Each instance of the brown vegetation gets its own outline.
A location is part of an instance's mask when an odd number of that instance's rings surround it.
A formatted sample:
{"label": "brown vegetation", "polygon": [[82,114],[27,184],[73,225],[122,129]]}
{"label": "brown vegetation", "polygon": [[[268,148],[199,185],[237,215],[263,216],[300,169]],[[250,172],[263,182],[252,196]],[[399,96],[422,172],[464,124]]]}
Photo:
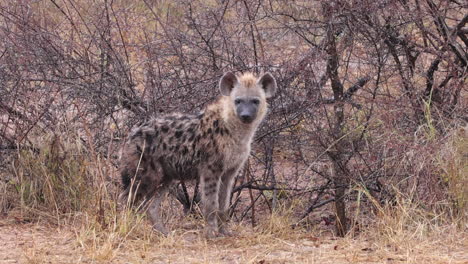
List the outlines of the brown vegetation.
{"label": "brown vegetation", "polygon": [[[240,258],[224,259],[201,254],[194,262],[275,262],[269,250],[279,244],[290,250],[296,245],[307,245],[308,238],[329,239],[329,235],[346,236],[335,244],[347,243],[347,252],[357,258],[335,259],[339,262],[464,262],[468,256],[462,251],[453,255],[447,250],[467,247],[468,185],[467,158],[467,108],[468,19],[465,2],[456,0],[366,1],[278,1],[274,0],[180,1],[118,0],[86,1],[82,0],[14,1],[0,0],[0,185],[1,237],[24,227],[10,225],[17,222],[50,223],[69,235],[75,233],[71,247],[92,262],[124,259],[125,252],[146,252],[158,248],[187,250],[201,247],[241,254]],[[166,219],[175,218],[175,233],[164,239],[152,233],[141,213],[117,209],[115,202],[119,187],[116,167],[119,149],[131,126],[151,116],[174,111],[195,112],[217,96],[217,80],[228,70],[262,72],[272,72],[278,83],[278,94],[270,103],[270,113],[257,134],[248,166],[236,181],[231,202],[231,217],[243,236],[237,241],[226,241],[226,248],[213,249],[209,242],[185,234],[178,220],[185,216],[175,201],[165,204]],[[182,184],[173,192],[198,226],[196,186]],[[24,257],[39,264],[46,256],[25,252]],[[307,261],[273,254],[278,262]],[[373,254],[367,259],[358,257],[367,247]],[[132,261],[153,262],[165,259],[146,260],[136,256]],[[360,249],[355,255],[353,243]]]}

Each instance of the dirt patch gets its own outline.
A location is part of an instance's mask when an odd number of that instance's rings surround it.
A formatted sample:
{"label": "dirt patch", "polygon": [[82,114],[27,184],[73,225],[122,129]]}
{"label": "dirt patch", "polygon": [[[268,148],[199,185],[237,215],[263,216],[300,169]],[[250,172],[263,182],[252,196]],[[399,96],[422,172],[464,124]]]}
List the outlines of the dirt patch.
{"label": "dirt patch", "polygon": [[178,231],[166,238],[159,238],[148,241],[130,240],[120,244],[105,244],[93,245],[92,241],[88,244],[80,242],[79,235],[71,227],[59,228],[36,224],[20,224],[12,220],[0,220],[0,263],[468,263],[468,253],[463,250],[467,248],[467,240],[462,238],[461,243],[444,246],[439,243],[426,243],[422,245],[415,245],[410,248],[389,246],[382,246],[364,238],[355,239],[345,238],[341,239],[325,236],[315,236],[305,233],[291,234],[286,238],[272,234],[256,233],[240,227],[239,234],[233,238],[222,238],[208,241],[202,238],[197,231]]}
{"label": "dirt patch", "polygon": [[0,221],[0,263],[75,263],[85,261],[83,254],[76,245],[76,237],[72,232],[50,227],[43,226],[35,224],[17,224],[11,221]]}

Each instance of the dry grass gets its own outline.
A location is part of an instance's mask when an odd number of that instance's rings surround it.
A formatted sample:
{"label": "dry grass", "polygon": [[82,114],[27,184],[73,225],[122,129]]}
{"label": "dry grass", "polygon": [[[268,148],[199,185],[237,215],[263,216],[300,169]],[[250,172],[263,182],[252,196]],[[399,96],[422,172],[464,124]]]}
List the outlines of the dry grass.
{"label": "dry grass", "polygon": [[[256,228],[247,221],[232,224],[237,234],[233,238],[203,239],[203,220],[183,216],[176,202],[168,201],[164,204],[166,214],[164,218],[173,231],[167,238],[154,233],[141,212],[119,208],[115,202],[118,193],[117,176],[111,155],[116,153],[116,145],[101,146],[105,151],[88,142],[113,142],[86,125],[96,115],[102,115],[87,100],[95,96],[94,91],[108,82],[93,70],[79,70],[83,59],[89,60],[89,66],[108,66],[101,41],[89,41],[97,34],[108,34],[103,18],[103,3],[79,0],[56,2],[69,16],[48,1],[34,1],[26,13],[29,21],[9,22],[16,26],[37,25],[40,33],[15,31],[4,33],[20,44],[26,39],[24,49],[11,49],[23,60],[8,62],[12,68],[25,64],[39,65],[54,74],[62,65],[46,67],[55,55],[35,55],[28,51],[70,42],[63,50],[72,50],[70,69],[76,67],[83,77],[70,85],[68,75],[58,76],[68,81],[55,83],[50,81],[27,81],[37,73],[27,69],[12,76],[25,81],[6,88],[32,98],[12,105],[39,124],[25,134],[21,134],[23,120],[10,124],[17,115],[1,115],[6,121],[5,135],[29,140],[28,147],[0,156],[12,158],[6,173],[0,170],[0,263],[468,263],[468,140],[468,126],[449,124],[442,129],[436,127],[436,111],[430,100],[424,104],[425,123],[409,134],[404,130],[406,125],[393,127],[401,121],[402,108],[400,77],[389,74],[389,79],[381,84],[394,98],[378,96],[375,100],[380,107],[364,136],[376,141],[370,146],[389,145],[393,152],[382,156],[386,164],[383,174],[386,187],[393,188],[396,195],[395,204],[383,206],[362,186],[350,188],[371,204],[367,209],[360,199],[348,203],[353,228],[348,238],[333,237],[329,223],[320,222],[320,213],[310,217],[312,226],[291,228],[298,218],[293,209],[296,203],[306,207],[309,200],[293,201],[284,195],[288,205],[269,213],[260,206],[256,207]],[[161,76],[177,71],[180,63],[211,59],[198,44],[201,40],[191,35],[177,40],[175,32],[186,32],[190,26],[180,22],[186,2],[161,2],[118,0],[113,6],[117,13],[110,13],[109,47],[126,59],[136,90],[146,94],[146,80],[153,78],[169,88],[171,82],[185,84],[179,80],[147,75],[146,61],[163,68]],[[282,35],[283,29],[273,29],[281,25],[266,17],[255,22],[258,31],[267,33],[258,40],[263,53],[271,55],[261,59],[274,65],[286,55],[293,63],[308,52],[310,47],[295,35]],[[43,98],[52,98],[51,91],[69,91],[81,86],[90,88],[76,93],[90,93],[90,98],[79,96],[54,110],[71,116],[55,118],[57,123],[48,130],[38,129],[50,124],[42,120],[40,104],[45,105],[43,114],[51,112]],[[235,9],[228,9],[224,17],[225,30],[240,40],[232,45],[233,51],[251,36],[238,28],[253,23],[240,17]],[[366,119],[365,110],[358,110],[352,120],[346,120],[349,139],[359,138]],[[414,81],[415,88],[425,88],[425,72],[434,53],[429,50],[420,56],[429,56],[418,67]],[[296,79],[287,85],[303,97],[302,71],[291,70],[282,61],[280,67]],[[349,81],[374,71],[374,66],[363,63],[345,74],[353,77]],[[27,46],[30,37],[41,34],[56,36],[43,44]],[[284,134],[314,132],[316,127],[307,127],[306,119]],[[350,55],[351,60],[361,61],[360,56],[367,51],[367,44],[347,47],[359,50]],[[183,57],[174,56],[170,44],[174,40],[181,41]],[[101,128],[113,130],[127,114],[118,113],[117,121],[111,125],[105,119]],[[199,1],[193,8],[212,9],[216,1]],[[408,182],[405,190],[387,178],[398,174],[406,175],[395,180]],[[280,149],[287,155],[279,167],[287,162],[297,144]],[[210,78],[219,74],[201,71],[193,77]],[[422,190],[410,189],[420,179],[427,182]],[[164,109],[163,101],[170,101],[172,106],[178,105],[177,99],[169,96],[159,101]],[[183,102],[183,106],[206,99],[203,92],[192,101]],[[108,69],[112,74],[121,75],[120,67],[113,64]],[[359,91],[362,98],[354,97],[357,103],[368,104],[366,95]],[[324,61],[314,58],[315,67],[326,69]],[[466,91],[462,91],[459,107],[466,105]],[[315,148],[304,148],[305,155],[315,156]],[[202,34],[214,35],[207,20],[206,29]],[[28,89],[32,85],[44,88],[45,93]],[[242,59],[250,57],[240,52],[232,54]],[[99,100],[99,109],[106,109],[104,101]],[[0,0],[2,6],[10,6],[10,1]],[[263,192],[267,200],[274,192]],[[296,12],[309,12],[316,9],[301,9]],[[284,11],[294,6],[285,4]],[[167,17],[165,22],[154,17]],[[445,66],[443,71],[454,71]],[[147,50],[148,45],[157,52]],[[431,200],[424,195],[437,197]],[[21,10],[22,5],[12,5]],[[113,100],[109,109],[115,108]],[[284,32],[292,32],[288,26]],[[32,56],[30,61],[22,57]]]}
{"label": "dry grass", "polygon": [[444,224],[434,219],[430,220],[418,207],[402,202],[395,209],[381,208],[375,219],[375,224],[352,237],[338,238],[331,236],[322,225],[310,232],[300,228],[292,229],[291,225],[294,221],[289,212],[278,212],[263,219],[257,227],[253,228],[247,223],[235,223],[232,227],[237,236],[210,240],[204,239],[201,219],[172,217],[172,233],[165,238],[154,233],[142,214],[126,211],[115,212],[113,220],[104,227],[88,215],[83,215],[64,225],[48,225],[41,221],[33,224],[18,223],[19,218],[8,218],[0,221],[0,235],[3,239],[1,243],[0,263],[468,263],[466,223],[462,229],[456,224]]}
{"label": "dry grass", "polygon": [[374,201],[375,212],[368,217],[366,227],[356,226],[352,235],[344,238],[333,237],[328,226],[320,224],[307,231],[301,228],[290,228],[295,221],[293,206],[286,206],[270,215],[264,214],[254,229],[249,223],[233,223],[233,229],[238,233],[232,238],[204,239],[201,231],[203,227],[203,220],[181,216],[174,200],[165,202],[165,219],[173,232],[167,237],[162,237],[152,231],[144,215],[138,212],[126,209],[118,209],[115,200],[117,192],[114,179],[104,176],[116,174],[111,171],[112,166],[93,151],[84,151],[85,147],[70,137],[67,142],[55,137],[45,141],[38,147],[39,153],[19,152],[14,163],[13,172],[16,177],[9,183],[3,186],[2,201],[18,201],[7,217],[0,221],[0,235],[1,239],[0,263],[468,263],[468,226],[466,220],[465,188],[459,186],[459,182],[466,179],[463,173],[463,145],[459,142],[463,137],[456,136],[446,148],[440,166],[445,172],[456,202],[444,207],[439,213],[428,210],[413,197],[398,193],[396,205],[385,207]]}
{"label": "dry grass", "polygon": [[402,229],[398,217],[389,223],[388,215],[377,220],[387,222],[386,226],[377,225],[356,237],[336,238],[316,232],[305,232],[301,230],[292,230],[283,217],[273,216],[263,224],[254,229],[245,225],[237,224],[233,227],[237,232],[236,237],[205,240],[198,229],[180,227],[176,229],[167,237],[162,237],[152,233],[146,222],[139,223],[131,232],[124,235],[117,230],[101,232],[86,225],[74,227],[69,225],[58,228],[45,226],[41,224],[19,224],[9,220],[0,221],[0,235],[3,239],[0,254],[0,263],[62,263],[468,263],[468,253],[464,251],[468,247],[467,234],[454,226],[440,226],[427,229],[427,226],[410,226]]}

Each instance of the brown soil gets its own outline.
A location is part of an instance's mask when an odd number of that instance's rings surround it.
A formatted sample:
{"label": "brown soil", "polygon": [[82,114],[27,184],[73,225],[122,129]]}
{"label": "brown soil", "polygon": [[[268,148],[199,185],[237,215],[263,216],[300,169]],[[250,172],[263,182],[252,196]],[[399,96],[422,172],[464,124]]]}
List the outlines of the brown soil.
{"label": "brown soil", "polygon": [[258,234],[246,230],[240,231],[238,235],[232,238],[222,238],[208,241],[202,238],[198,232],[189,231],[151,242],[134,240],[129,240],[124,243],[109,245],[103,243],[99,246],[83,244],[82,240],[78,239],[79,235],[71,227],[63,228],[49,227],[38,224],[23,224],[11,219],[2,219],[0,223],[0,263],[468,263],[467,240],[462,238],[459,244],[455,244],[443,246],[439,243],[428,243],[421,245],[415,245],[409,249],[392,246],[379,246],[374,242],[365,239],[335,238],[327,236],[315,236],[304,233],[287,236],[277,236],[273,234]]}

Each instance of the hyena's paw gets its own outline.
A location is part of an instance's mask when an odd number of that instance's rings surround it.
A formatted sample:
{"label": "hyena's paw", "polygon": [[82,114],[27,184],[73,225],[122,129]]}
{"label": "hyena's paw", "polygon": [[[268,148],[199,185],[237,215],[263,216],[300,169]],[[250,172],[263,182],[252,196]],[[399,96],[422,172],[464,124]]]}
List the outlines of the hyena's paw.
{"label": "hyena's paw", "polygon": [[236,236],[237,233],[233,231],[225,226],[221,226],[219,229],[219,233],[221,236],[228,237]]}
{"label": "hyena's paw", "polygon": [[211,239],[215,238],[219,236],[219,232],[214,228],[210,227],[206,227],[204,231],[204,235],[206,239]]}
{"label": "hyena's paw", "polygon": [[164,226],[157,224],[156,224],[152,226],[152,229],[156,232],[164,236],[168,236],[169,232],[168,231]]}

